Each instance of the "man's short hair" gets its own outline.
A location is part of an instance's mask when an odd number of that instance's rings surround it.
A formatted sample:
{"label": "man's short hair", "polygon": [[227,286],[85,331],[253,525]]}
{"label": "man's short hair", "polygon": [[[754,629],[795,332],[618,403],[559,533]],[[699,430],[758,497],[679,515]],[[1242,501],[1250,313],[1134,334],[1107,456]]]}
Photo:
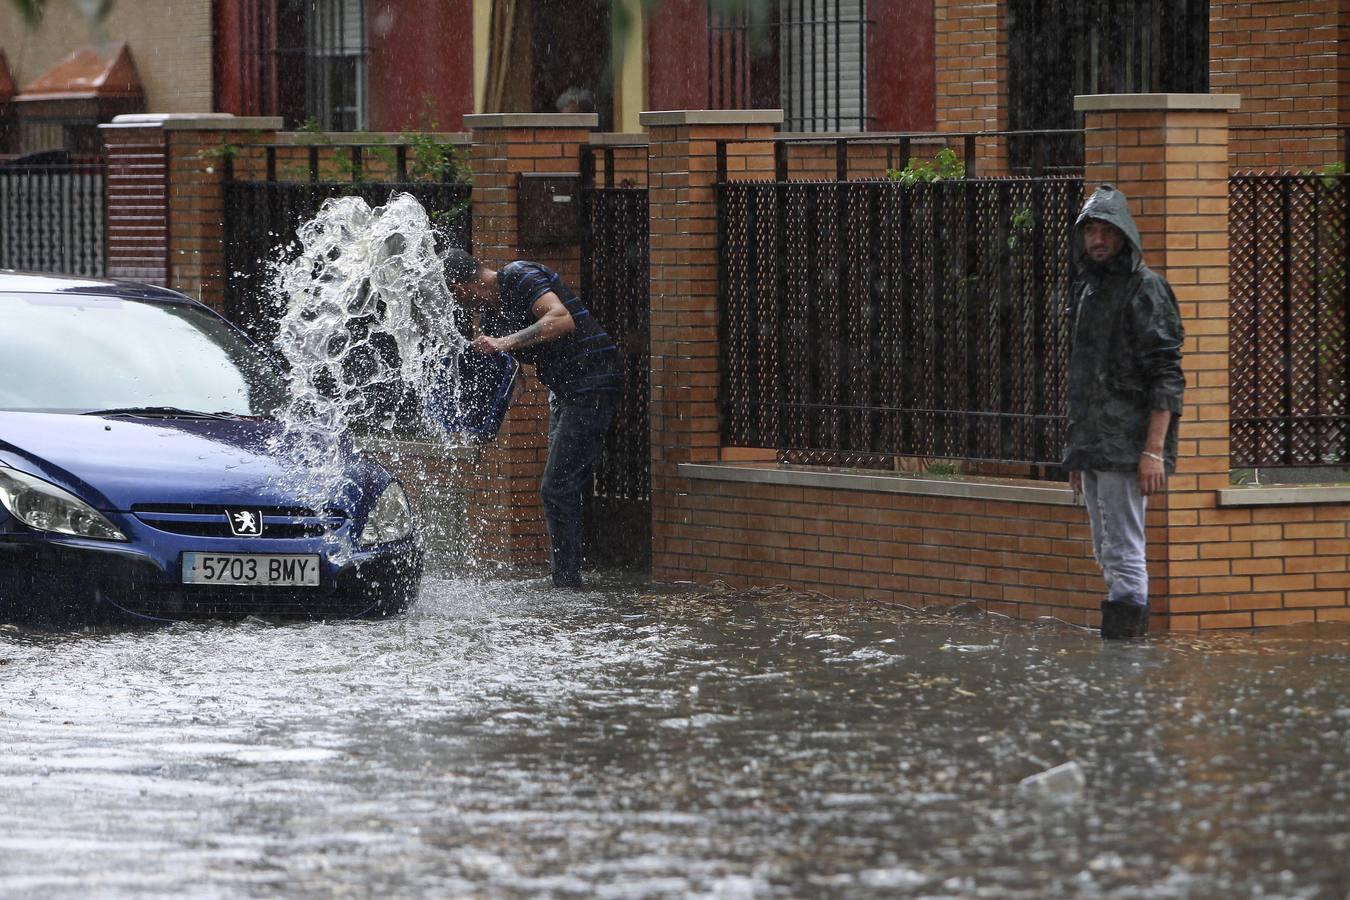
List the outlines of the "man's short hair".
{"label": "man's short hair", "polygon": [[477,259],[462,249],[451,248],[442,256],[445,277],[449,285],[459,285],[475,280],[481,271],[481,265]]}

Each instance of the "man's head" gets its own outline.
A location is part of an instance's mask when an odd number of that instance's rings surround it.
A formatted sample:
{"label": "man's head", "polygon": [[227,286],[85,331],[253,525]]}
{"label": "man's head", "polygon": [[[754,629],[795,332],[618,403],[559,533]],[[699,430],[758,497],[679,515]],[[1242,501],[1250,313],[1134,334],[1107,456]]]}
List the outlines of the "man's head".
{"label": "man's head", "polygon": [[458,248],[451,248],[442,255],[443,268],[447,285],[461,305],[473,308],[479,307],[491,299],[492,291],[483,279],[484,267],[475,257]]}
{"label": "man's head", "polygon": [[1114,258],[1125,248],[1127,240],[1125,234],[1116,226],[1102,219],[1088,218],[1081,224],[1085,253],[1095,263],[1104,263]]}
{"label": "man's head", "polygon": [[556,104],[557,111],[561,113],[590,113],[595,112],[595,102],[592,93],[584,88],[571,87],[558,97]]}

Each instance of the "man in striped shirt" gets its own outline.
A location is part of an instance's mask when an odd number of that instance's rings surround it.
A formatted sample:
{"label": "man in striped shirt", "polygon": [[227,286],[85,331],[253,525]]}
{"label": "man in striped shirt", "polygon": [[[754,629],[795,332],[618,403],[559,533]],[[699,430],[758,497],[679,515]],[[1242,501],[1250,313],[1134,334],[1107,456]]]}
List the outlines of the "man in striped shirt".
{"label": "man in striped shirt", "polygon": [[480,332],[472,341],[473,349],[486,354],[506,352],[534,368],[536,377],[549,389],[549,451],[541,491],[551,545],[551,572],[555,586],[571,588],[583,587],[579,573],[582,545],[582,512],[586,493],[622,388],[617,344],[554,271],[531,261],[514,261],[495,271],[465,252],[451,249],[444,256],[447,282],[463,307],[480,311]]}

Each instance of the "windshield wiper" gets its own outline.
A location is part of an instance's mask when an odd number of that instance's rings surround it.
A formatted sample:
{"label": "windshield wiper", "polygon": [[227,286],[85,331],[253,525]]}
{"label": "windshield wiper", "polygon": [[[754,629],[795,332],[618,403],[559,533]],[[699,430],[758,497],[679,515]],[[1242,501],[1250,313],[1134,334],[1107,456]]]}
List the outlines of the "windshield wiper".
{"label": "windshield wiper", "polygon": [[229,420],[238,419],[235,414],[223,412],[208,412],[192,410],[169,406],[142,406],[140,407],[127,407],[88,411],[82,415],[101,416],[136,416],[170,418],[191,418]]}

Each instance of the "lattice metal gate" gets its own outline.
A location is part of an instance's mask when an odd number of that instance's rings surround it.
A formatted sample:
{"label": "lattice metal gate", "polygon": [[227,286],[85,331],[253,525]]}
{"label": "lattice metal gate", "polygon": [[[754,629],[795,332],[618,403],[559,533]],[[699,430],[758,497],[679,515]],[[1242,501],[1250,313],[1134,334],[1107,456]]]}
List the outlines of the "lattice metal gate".
{"label": "lattice metal gate", "polygon": [[43,164],[11,163],[0,167],[0,268],[95,277],[104,276],[106,268],[105,162],[100,160]]}
{"label": "lattice metal gate", "polygon": [[1343,466],[1350,462],[1350,392],[1350,328],[1347,321],[1347,262],[1350,258],[1350,175],[1261,175],[1249,174],[1230,177],[1230,348],[1232,463],[1239,467],[1294,467]]}
{"label": "lattice metal gate", "polygon": [[1057,466],[1063,443],[1068,324],[1064,311],[1069,285],[1069,231],[1083,194],[1081,178],[1036,179],[972,179],[906,186],[892,182],[734,182],[720,184],[723,443],[732,446],[776,448],[785,461],[829,465],[891,466],[894,455]]}
{"label": "lattice metal gate", "polygon": [[594,491],[587,513],[588,556],[598,564],[638,569],[649,567],[651,525],[649,423],[649,228],[646,177],[646,147],[583,149],[581,154],[583,235],[581,250],[581,295],[585,304],[620,345],[624,368],[624,394],[595,473]]}

